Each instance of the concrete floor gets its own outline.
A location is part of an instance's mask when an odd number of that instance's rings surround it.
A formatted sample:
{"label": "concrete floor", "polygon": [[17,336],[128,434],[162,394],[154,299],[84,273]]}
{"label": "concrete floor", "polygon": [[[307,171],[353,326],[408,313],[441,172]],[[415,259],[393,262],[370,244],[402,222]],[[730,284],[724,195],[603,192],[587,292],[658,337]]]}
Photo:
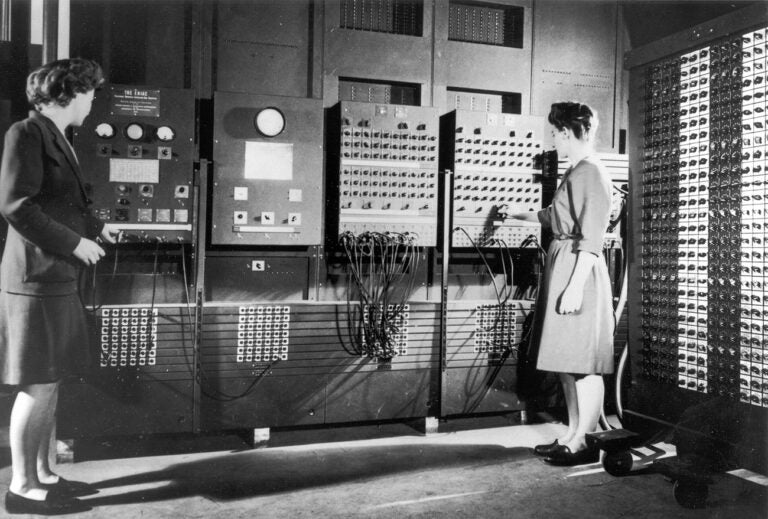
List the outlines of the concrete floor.
{"label": "concrete floor", "polygon": [[[706,509],[688,510],[677,505],[672,495],[672,484],[661,475],[637,472],[619,479],[604,473],[599,464],[571,468],[551,467],[532,455],[531,446],[549,441],[565,427],[556,423],[513,426],[498,417],[441,423],[439,433],[423,436],[402,423],[314,430],[273,432],[269,448],[251,450],[236,436],[180,438],[125,438],[74,446],[78,462],[58,465],[57,471],[67,478],[94,483],[100,492],[85,499],[94,509],[75,516],[87,518],[314,518],[602,518],[768,518],[768,495],[765,488],[726,474],[711,487]],[[7,429],[1,429],[5,441],[0,452],[0,485],[7,486],[10,476]],[[674,447],[660,444],[669,453]]]}

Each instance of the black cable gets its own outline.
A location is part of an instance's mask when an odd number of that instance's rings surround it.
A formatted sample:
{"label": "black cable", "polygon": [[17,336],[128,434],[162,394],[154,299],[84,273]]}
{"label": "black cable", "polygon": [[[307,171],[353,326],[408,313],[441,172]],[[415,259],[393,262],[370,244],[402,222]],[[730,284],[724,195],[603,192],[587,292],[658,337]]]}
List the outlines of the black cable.
{"label": "black cable", "polygon": [[472,245],[485,266],[492,283],[497,301],[501,306],[501,299],[498,288],[495,281],[495,277],[484,255],[481,251],[476,243],[469,234],[463,227],[457,227],[453,230],[461,230],[466,236]]}
{"label": "black cable", "polygon": [[[343,233],[339,239],[347,257],[349,273],[347,286],[348,329],[355,353],[373,358],[388,359],[399,353],[396,337],[402,330],[404,313],[415,283],[421,252],[415,244],[415,236],[405,233],[382,233],[367,231],[356,236],[350,232]],[[353,282],[357,292],[357,311],[352,310],[352,290]],[[394,299],[399,287],[401,291],[399,299]]]}

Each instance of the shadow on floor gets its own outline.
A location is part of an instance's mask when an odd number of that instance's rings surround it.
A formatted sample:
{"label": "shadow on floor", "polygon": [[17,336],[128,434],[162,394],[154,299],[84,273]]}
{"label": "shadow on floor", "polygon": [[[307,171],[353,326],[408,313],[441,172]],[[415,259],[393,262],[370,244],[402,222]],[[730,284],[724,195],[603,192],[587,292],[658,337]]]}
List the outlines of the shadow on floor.
{"label": "shadow on floor", "polygon": [[142,484],[157,483],[157,488],[133,491],[117,495],[90,498],[82,500],[93,507],[165,500],[196,495],[219,501],[233,500],[337,484],[350,481],[359,482],[388,475],[456,466],[469,467],[496,465],[529,459],[533,456],[530,449],[521,447],[509,449],[492,445],[399,445],[395,446],[352,447],[288,452],[264,450],[234,453],[213,458],[177,464],[164,469],[96,482],[95,486],[100,489]]}

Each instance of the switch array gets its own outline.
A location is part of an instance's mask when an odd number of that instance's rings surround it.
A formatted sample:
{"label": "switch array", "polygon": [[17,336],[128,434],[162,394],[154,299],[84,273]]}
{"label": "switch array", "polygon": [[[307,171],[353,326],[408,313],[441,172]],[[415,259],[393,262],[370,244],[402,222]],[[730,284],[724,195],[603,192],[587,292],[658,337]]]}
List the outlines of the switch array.
{"label": "switch array", "polygon": [[288,350],[290,334],[290,306],[274,305],[250,305],[239,307],[238,312],[236,359],[237,363],[271,362],[282,360],[288,360]]}
{"label": "switch array", "polygon": [[519,304],[513,305],[504,304],[500,305],[478,305],[475,309],[475,325],[473,337],[474,346],[472,350],[476,353],[493,353],[500,354],[509,353],[511,358],[516,359],[519,344],[522,338],[522,332],[526,311],[520,308]]}
{"label": "switch array", "polygon": [[454,171],[453,194],[453,224],[452,247],[462,247],[506,245],[512,247],[519,246],[529,235],[540,236],[540,226],[509,218],[510,214],[540,210],[542,205],[542,193],[539,172],[536,165],[543,150],[544,122],[542,118],[509,114],[496,114],[457,110],[452,124],[444,134],[446,151],[444,156],[452,158],[452,163],[445,165]]}
{"label": "switch array", "polygon": [[358,234],[364,232],[404,232],[414,237],[419,246],[433,246],[437,244],[438,182],[437,178],[438,158],[438,116],[435,108],[343,101],[340,105],[340,134],[338,195],[339,199],[339,236],[349,231]]}
{"label": "switch array", "polygon": [[101,352],[99,364],[101,368],[118,368],[152,366],[156,365],[157,346],[158,308],[102,308],[100,320],[100,348]]}

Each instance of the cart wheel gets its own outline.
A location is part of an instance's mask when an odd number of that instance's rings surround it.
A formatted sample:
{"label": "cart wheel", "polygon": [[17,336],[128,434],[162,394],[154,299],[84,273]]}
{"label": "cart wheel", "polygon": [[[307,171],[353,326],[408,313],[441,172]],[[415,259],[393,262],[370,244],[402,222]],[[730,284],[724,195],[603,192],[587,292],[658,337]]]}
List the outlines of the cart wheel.
{"label": "cart wheel", "polygon": [[633,462],[631,453],[627,451],[606,452],[602,463],[605,471],[611,475],[617,477],[625,476],[630,473]]}
{"label": "cart wheel", "polygon": [[683,479],[681,479],[675,482],[673,489],[673,495],[678,504],[686,508],[693,509],[699,509],[704,507],[708,494],[708,487],[706,484]]}

